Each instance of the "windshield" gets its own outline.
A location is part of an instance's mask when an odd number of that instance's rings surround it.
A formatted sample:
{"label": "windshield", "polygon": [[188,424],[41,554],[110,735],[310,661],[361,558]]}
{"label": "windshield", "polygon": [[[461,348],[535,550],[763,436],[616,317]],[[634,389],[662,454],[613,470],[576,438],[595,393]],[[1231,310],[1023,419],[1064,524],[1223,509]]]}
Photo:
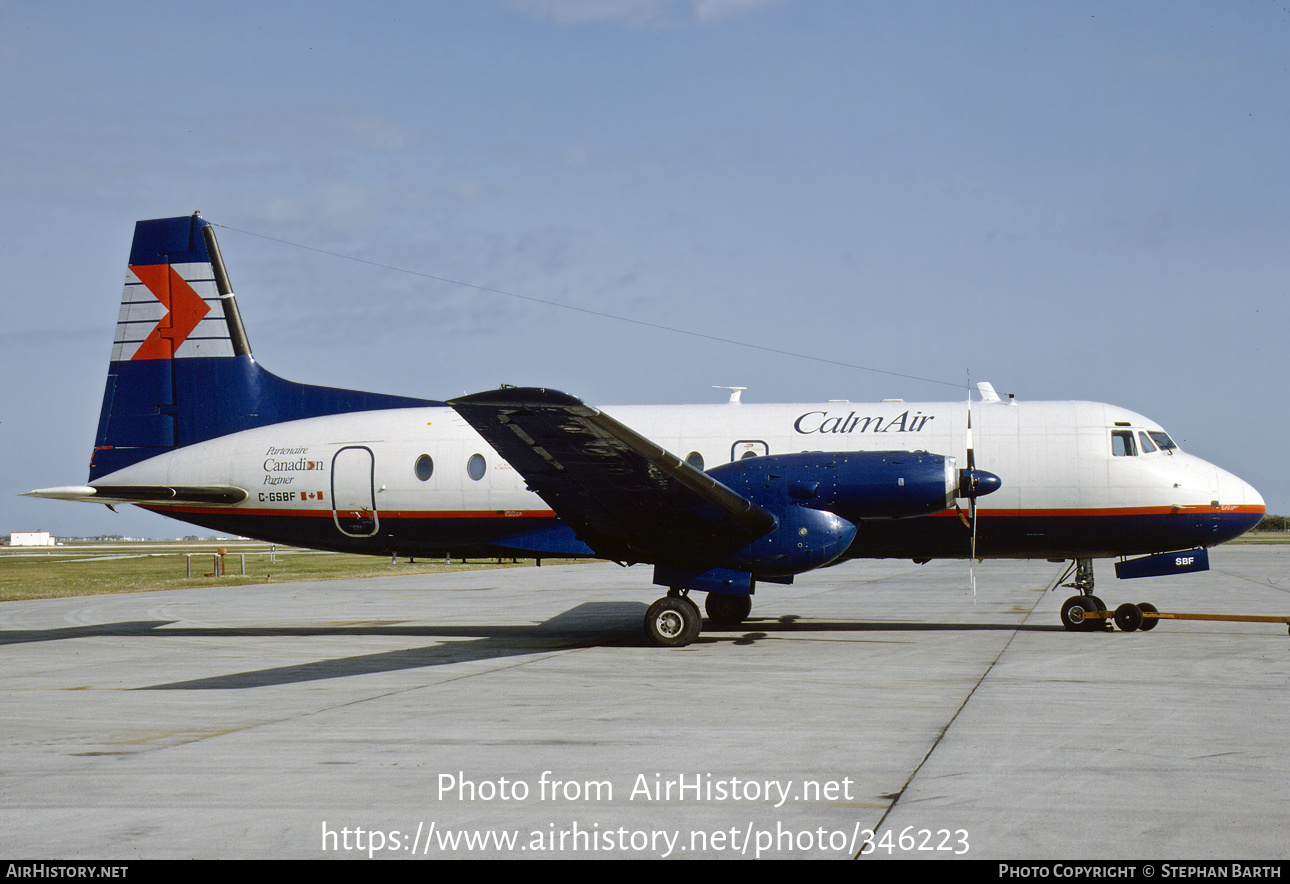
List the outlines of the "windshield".
{"label": "windshield", "polygon": [[1156,445],[1161,451],[1170,452],[1177,449],[1177,445],[1173,441],[1168,434],[1162,431],[1150,431],[1148,435],[1154,441]]}

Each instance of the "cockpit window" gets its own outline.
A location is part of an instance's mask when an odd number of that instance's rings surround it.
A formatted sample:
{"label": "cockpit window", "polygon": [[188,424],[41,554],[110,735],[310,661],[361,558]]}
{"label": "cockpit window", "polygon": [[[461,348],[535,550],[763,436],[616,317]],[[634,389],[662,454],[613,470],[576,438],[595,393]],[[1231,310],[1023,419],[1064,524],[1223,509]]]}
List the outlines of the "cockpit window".
{"label": "cockpit window", "polygon": [[1172,453],[1172,451],[1178,449],[1176,445],[1166,432],[1160,431],[1150,431],[1149,435],[1161,451]]}
{"label": "cockpit window", "polygon": [[1125,456],[1137,456],[1137,451],[1132,430],[1115,430],[1111,432],[1112,451],[1113,455],[1118,457]]}
{"label": "cockpit window", "polygon": [[1158,449],[1145,431],[1139,431],[1138,436],[1141,446],[1141,450],[1143,454],[1153,453]]}

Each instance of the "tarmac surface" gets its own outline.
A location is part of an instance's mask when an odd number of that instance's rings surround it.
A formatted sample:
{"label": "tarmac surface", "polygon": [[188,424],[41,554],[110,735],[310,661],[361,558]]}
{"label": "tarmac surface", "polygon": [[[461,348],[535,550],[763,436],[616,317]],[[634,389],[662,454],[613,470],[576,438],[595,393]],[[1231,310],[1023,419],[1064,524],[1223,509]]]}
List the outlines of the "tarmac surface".
{"label": "tarmac surface", "polygon": [[[873,831],[869,857],[1011,859],[1286,859],[1290,775],[1290,635],[1277,624],[1162,621],[1153,632],[1065,632],[1057,611],[1071,590],[1050,590],[1064,566],[1040,562],[988,562],[978,567],[974,599],[963,562],[867,561],[809,574],[792,587],[762,586],[749,621],[735,629],[706,626],[697,643],[680,650],[646,646],[640,621],[657,591],[648,568],[594,564],[326,582],[214,588],[0,604],[0,855],[44,859],[430,857],[851,857]],[[1290,546],[1241,545],[1213,550],[1208,574],[1118,582],[1109,562],[1098,562],[1098,594],[1109,604],[1148,600],[1164,611],[1290,615]]]}

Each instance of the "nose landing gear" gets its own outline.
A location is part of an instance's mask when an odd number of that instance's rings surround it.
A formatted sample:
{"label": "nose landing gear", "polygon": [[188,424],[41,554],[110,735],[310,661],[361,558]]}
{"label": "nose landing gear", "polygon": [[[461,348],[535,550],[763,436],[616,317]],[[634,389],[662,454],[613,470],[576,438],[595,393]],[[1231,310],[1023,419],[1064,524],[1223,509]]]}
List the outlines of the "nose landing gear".
{"label": "nose landing gear", "polygon": [[[1067,599],[1061,607],[1061,622],[1067,631],[1093,631],[1110,628],[1105,619],[1106,606],[1101,599],[1093,595],[1094,579],[1092,559],[1076,559],[1075,564],[1075,577],[1071,582],[1062,585],[1079,590],[1080,594]],[[1085,614],[1096,615],[1086,619]]]}
{"label": "nose landing gear", "polygon": [[1071,582],[1063,585],[1079,590],[1081,594],[1067,599],[1061,607],[1061,622],[1067,631],[1095,631],[1112,629],[1111,620],[1124,632],[1148,631],[1156,627],[1159,621],[1155,616],[1158,612],[1155,606],[1149,603],[1125,603],[1116,608],[1114,614],[1108,615],[1108,609],[1101,599],[1092,594],[1094,583],[1092,559],[1078,559],[1075,563],[1075,577]]}

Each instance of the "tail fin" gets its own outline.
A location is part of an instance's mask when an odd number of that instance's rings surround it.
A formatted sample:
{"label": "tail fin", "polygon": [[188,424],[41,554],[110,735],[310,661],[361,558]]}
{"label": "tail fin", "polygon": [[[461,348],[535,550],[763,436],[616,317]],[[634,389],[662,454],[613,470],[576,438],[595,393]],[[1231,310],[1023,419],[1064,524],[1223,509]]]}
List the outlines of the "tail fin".
{"label": "tail fin", "polygon": [[169,450],[251,428],[320,415],[444,404],[433,401],[304,385],[283,380],[259,367],[254,360],[210,223],[194,216],[137,222],[90,472],[90,481]]}

